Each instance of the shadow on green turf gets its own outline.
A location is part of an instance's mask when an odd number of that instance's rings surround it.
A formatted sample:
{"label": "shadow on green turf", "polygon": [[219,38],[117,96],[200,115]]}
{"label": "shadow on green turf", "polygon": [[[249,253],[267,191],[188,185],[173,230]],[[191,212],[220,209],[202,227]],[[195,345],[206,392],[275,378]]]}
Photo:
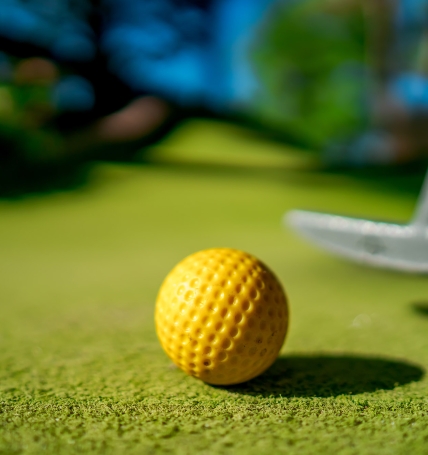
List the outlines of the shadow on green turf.
{"label": "shadow on green turf", "polygon": [[[259,182],[275,180],[284,181],[297,180],[311,186],[324,184],[329,175],[343,175],[362,182],[378,191],[395,194],[410,194],[416,198],[419,193],[425,174],[425,167],[419,163],[405,167],[382,167],[345,170],[345,169],[332,170],[319,167],[297,168],[290,166],[257,166],[233,163],[184,162],[169,160],[158,162],[154,158],[146,157],[142,151],[133,156],[128,153],[114,157],[105,157],[102,161],[127,163],[129,166],[150,168],[151,167],[174,170],[178,174],[220,175],[254,179]],[[13,168],[2,168],[0,162],[0,199],[13,200],[36,194],[49,194],[65,191],[74,191],[86,186],[91,183],[91,171],[97,162],[89,160],[77,160],[71,163],[57,163],[50,165],[16,165],[17,169]]]}
{"label": "shadow on green turf", "polygon": [[243,385],[233,387],[234,392],[250,395],[279,396],[286,397],[329,397],[341,395],[356,394],[381,390],[389,390],[401,385],[420,380],[424,375],[424,370],[417,365],[393,359],[345,355],[318,355],[316,356],[291,356],[279,358],[269,370],[259,377]]}
{"label": "shadow on green turf", "polygon": [[428,301],[421,301],[417,302],[413,302],[411,306],[414,312],[415,312],[419,315],[421,315],[427,317],[428,317]]}

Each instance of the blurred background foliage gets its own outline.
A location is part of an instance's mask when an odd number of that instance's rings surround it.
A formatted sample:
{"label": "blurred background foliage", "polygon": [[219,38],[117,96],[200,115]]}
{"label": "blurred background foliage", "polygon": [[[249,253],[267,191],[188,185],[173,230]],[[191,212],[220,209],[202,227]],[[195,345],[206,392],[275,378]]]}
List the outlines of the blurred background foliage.
{"label": "blurred background foliage", "polygon": [[278,128],[287,126],[309,142],[315,148],[323,147],[333,138],[345,137],[362,129],[367,122],[367,71],[365,66],[366,50],[366,26],[361,8],[348,8],[344,2],[339,9],[330,2],[313,0],[304,2],[300,1],[286,2],[277,7],[272,19],[265,24],[261,35],[262,39],[257,42],[255,48],[255,59],[258,71],[264,84],[260,103],[263,120],[274,123]]}
{"label": "blurred background foliage", "polygon": [[184,119],[191,117],[220,118],[230,122],[243,124],[284,143],[318,153],[326,163],[365,164],[407,161],[424,155],[428,138],[425,132],[428,85],[422,70],[414,71],[413,62],[424,62],[426,0],[379,1],[374,9],[364,0],[3,0],[0,5],[0,194],[20,194],[38,187],[77,178],[84,164],[94,159],[131,160],[144,148],[162,138]]}

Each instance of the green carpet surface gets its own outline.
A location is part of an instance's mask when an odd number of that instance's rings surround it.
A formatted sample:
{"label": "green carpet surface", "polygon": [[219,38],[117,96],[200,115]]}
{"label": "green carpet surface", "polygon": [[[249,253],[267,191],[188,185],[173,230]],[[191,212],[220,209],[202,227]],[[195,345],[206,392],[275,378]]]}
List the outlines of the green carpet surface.
{"label": "green carpet surface", "polygon": [[[349,175],[310,171],[312,157],[263,140],[239,128],[217,123],[197,121],[184,125],[145,155],[140,164],[95,164],[89,172],[87,183],[70,191],[32,195],[15,200],[0,200],[0,454],[314,454],[428,454],[428,278],[368,268],[341,260],[315,248],[281,226],[282,215],[291,208],[306,208],[372,218],[407,221],[415,205],[415,191],[403,191],[400,186],[407,177],[397,177],[397,184],[382,184],[382,178],[372,182]],[[289,335],[276,364],[258,379],[230,388],[212,387],[186,375],[172,365],[157,342],[153,319],[156,292],[167,272],[185,256],[200,249],[225,246],[246,250],[266,262],[281,280],[290,298],[291,320]]]}

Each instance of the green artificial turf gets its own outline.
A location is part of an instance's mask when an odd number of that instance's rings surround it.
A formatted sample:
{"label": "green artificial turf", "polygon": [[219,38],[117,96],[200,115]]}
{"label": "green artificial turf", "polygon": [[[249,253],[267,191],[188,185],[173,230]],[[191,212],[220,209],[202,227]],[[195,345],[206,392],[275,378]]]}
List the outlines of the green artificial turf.
{"label": "green artificial turf", "polygon": [[[194,122],[185,125],[150,152],[142,164],[97,164],[90,170],[86,184],[71,191],[35,195],[0,202],[0,454],[168,454],[408,454],[428,454],[428,315],[428,278],[372,269],[339,260],[313,247],[279,224],[285,210],[300,207],[371,217],[408,220],[415,204],[414,191],[400,191],[401,176],[396,186],[349,176],[305,170],[311,157],[286,150],[234,127],[214,123]],[[161,350],[154,331],[153,312],[158,285],[173,266],[185,256],[202,248],[225,246],[246,250],[260,257],[277,273],[289,295],[292,316],[289,336],[277,363],[262,376],[244,385],[227,388],[212,387],[189,377],[174,367]]]}

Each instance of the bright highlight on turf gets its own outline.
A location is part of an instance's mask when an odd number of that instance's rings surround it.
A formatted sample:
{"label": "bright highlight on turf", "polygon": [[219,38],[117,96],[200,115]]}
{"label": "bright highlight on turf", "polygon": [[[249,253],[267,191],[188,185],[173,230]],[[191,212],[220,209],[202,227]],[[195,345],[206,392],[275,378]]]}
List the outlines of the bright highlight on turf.
{"label": "bright highlight on turf", "polygon": [[198,252],[184,259],[167,276],[160,289],[156,304],[155,320],[157,333],[164,350],[174,363],[187,373],[211,384],[228,385],[245,382],[257,376],[267,369],[276,359],[284,341],[287,332],[289,316],[287,299],[280,283],[273,273],[258,259],[241,251],[225,248],[218,248]]}

